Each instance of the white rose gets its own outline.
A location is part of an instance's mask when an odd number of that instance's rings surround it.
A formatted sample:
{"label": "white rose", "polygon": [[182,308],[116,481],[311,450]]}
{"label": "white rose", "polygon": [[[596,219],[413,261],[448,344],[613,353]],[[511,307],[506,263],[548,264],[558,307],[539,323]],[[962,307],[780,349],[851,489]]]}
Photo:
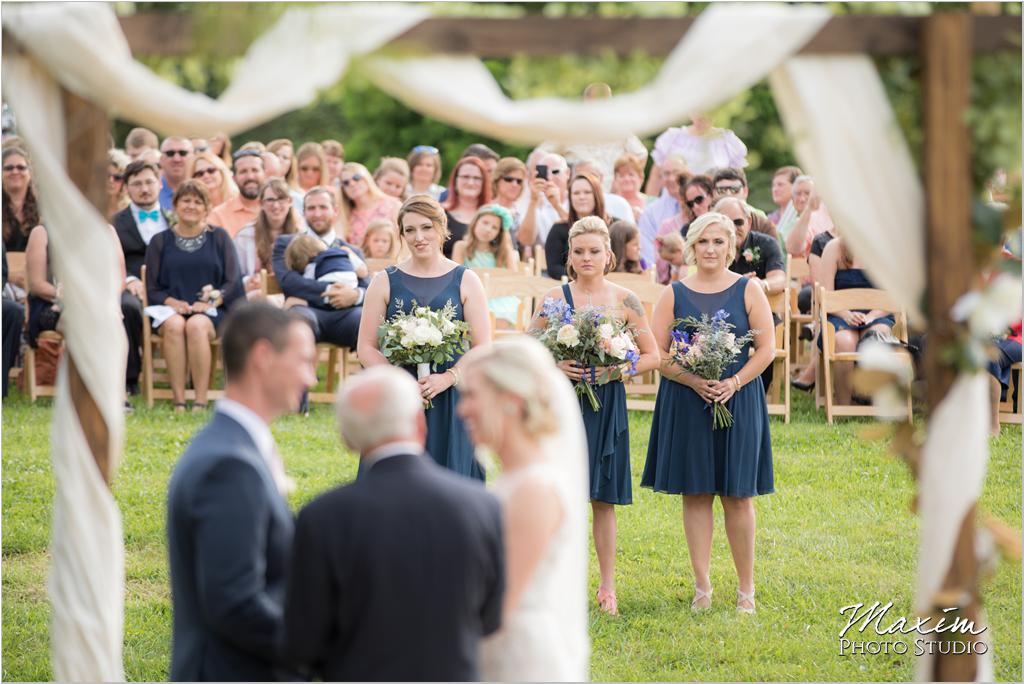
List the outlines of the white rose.
{"label": "white rose", "polygon": [[613,334],[614,330],[613,326],[609,323],[603,323],[598,328],[598,332],[599,336],[603,339],[611,339]]}
{"label": "white rose", "polygon": [[428,330],[428,336],[427,343],[432,346],[440,346],[443,342],[443,336],[441,331],[435,327],[431,326]]}
{"label": "white rose", "polygon": [[400,342],[401,346],[407,349],[409,349],[416,346],[416,342],[411,334],[406,334],[401,337]]}
{"label": "white rose", "polygon": [[417,326],[412,332],[410,336],[416,345],[424,345],[428,344],[431,337],[430,327],[425,326]]}
{"label": "white rose", "polygon": [[625,358],[628,347],[628,342],[621,335],[611,339],[611,355],[616,358],[621,360]]}
{"label": "white rose", "polygon": [[565,324],[558,330],[557,337],[558,343],[571,348],[576,346],[580,343],[579,334],[575,327],[571,324]]}
{"label": "white rose", "polygon": [[453,322],[449,320],[445,320],[442,326],[442,331],[445,336],[450,335],[455,332],[456,328]]}

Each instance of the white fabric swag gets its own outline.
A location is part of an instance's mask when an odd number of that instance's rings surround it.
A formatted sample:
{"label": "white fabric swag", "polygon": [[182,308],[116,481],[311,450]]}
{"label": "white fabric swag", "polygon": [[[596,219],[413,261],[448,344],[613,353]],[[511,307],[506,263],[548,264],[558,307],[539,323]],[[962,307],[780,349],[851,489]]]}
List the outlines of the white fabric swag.
{"label": "white fabric swag", "polygon": [[[510,102],[478,58],[437,55],[399,58],[374,52],[430,15],[425,5],[363,4],[291,9],[251,47],[219,100],[176,87],[133,60],[110,4],[5,4],[2,25],[27,53],[3,61],[5,95],[14,107],[33,160],[57,276],[64,284],[68,345],[85,382],[100,407],[111,434],[111,463],[116,465],[123,437],[122,400],[125,350],[118,309],[114,245],[104,238],[104,221],[65,176],[63,126],[58,84],[123,118],[168,134],[207,136],[219,131],[235,134],[314,101],[318,91],[341,79],[354,56],[375,84],[417,110],[459,127],[511,142],[602,143],[657,132],[686,120],[695,111],[706,111],[770,75],[778,105],[802,166],[816,178],[818,189],[877,283],[892,292],[914,316],[924,285],[922,192],[878,77],[867,57],[792,57],[830,18],[824,6],[717,4],[703,12],[666,61],[655,80],[635,92],[591,103],[550,98]],[[61,373],[54,420],[53,460],[56,479],[50,591],[53,610],[52,651],[55,677],[60,680],[113,680],[122,678],[123,546],[116,504],[97,473],[70,402],[65,371]],[[928,562],[942,565],[959,525],[933,531],[945,541],[927,544]],[[984,471],[983,450],[962,453]],[[965,444],[976,447],[978,428],[973,420]],[[955,411],[976,396],[951,399]]]}

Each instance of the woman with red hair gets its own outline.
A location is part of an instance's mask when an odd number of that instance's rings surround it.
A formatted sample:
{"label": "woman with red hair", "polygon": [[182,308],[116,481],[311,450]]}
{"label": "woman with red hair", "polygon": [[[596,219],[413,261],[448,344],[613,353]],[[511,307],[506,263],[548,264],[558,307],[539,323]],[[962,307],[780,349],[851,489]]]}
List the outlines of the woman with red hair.
{"label": "woman with red hair", "polygon": [[449,185],[450,192],[444,205],[447,214],[449,235],[443,246],[443,252],[446,257],[451,258],[454,245],[465,237],[468,225],[472,220],[479,208],[491,202],[491,185],[488,171],[482,161],[474,157],[465,157],[457,163],[451,173]]}

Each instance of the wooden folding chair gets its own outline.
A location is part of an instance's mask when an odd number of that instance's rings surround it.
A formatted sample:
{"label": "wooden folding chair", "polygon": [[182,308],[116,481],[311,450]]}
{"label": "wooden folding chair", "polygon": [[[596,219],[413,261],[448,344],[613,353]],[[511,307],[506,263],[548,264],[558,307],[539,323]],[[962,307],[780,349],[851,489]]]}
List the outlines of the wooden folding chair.
{"label": "wooden folding chair", "polygon": [[[39,384],[36,372],[36,350],[26,343],[23,348],[23,359],[25,379],[24,388],[33,404],[38,397],[50,397],[55,396],[56,388],[55,384]],[[63,347],[63,336],[57,331],[50,330],[40,332],[38,339],[42,341],[50,341],[58,343]],[[26,326],[28,320],[26,315]]]}
{"label": "wooden folding chair", "polygon": [[[1010,371],[1010,383],[1006,393],[1006,399],[1000,402],[999,407],[999,422],[1010,424],[1022,424],[1024,398],[1021,394],[1022,364],[1018,362],[1012,365]],[[1017,393],[1018,399],[1015,406],[1013,398],[1015,392]]]}
{"label": "wooden folding chair", "polygon": [[[325,403],[334,403],[337,390],[344,378],[358,371],[361,367],[354,351],[343,348],[327,342],[318,342],[317,347],[317,364],[326,363],[325,389],[320,392],[310,391],[308,397],[310,402]],[[264,297],[271,295],[283,294],[275,274],[264,269],[261,272],[261,292]]]}
{"label": "wooden folding chair", "polygon": [[[157,387],[156,382],[169,383],[166,361],[162,356],[162,338],[153,332],[152,319],[143,312],[143,347],[142,390],[147,406],[152,408],[156,399],[173,399],[173,393],[169,387]],[[215,388],[214,381],[220,358],[220,338],[218,337],[211,342],[211,360],[208,398],[217,399],[223,395],[223,391]],[[143,286],[142,301],[143,311],[148,305],[148,293]],[[186,387],[185,398],[195,400],[195,391]],[[145,286],[146,280],[146,266],[142,265],[140,279]],[[156,354],[160,349],[161,355]]]}
{"label": "wooden folding chair", "polygon": [[493,337],[525,332],[528,328],[535,311],[542,303],[543,297],[553,288],[559,285],[559,281],[536,275],[520,274],[504,269],[479,269],[488,299],[510,296],[519,298],[516,322],[512,330],[497,330],[494,314],[491,312],[492,332]]}
{"label": "wooden folding chair", "polygon": [[[896,320],[892,333],[903,343],[907,342],[908,331],[906,314],[888,293],[881,290],[861,288],[831,291],[819,285],[817,292],[819,319],[822,341],[822,350],[819,361],[819,378],[824,384],[822,391],[827,421],[831,425],[835,416],[876,416],[880,414],[873,405],[861,406],[856,405],[844,406],[835,405],[834,389],[832,376],[833,364],[840,362],[857,362],[860,357],[859,352],[836,353],[835,348],[835,327],[827,321],[827,315],[846,310],[880,310],[892,312]],[[908,392],[907,403],[907,420],[911,422],[913,415],[912,400]],[[897,350],[906,362],[913,369],[912,357],[904,350]]]}
{"label": "wooden folding chair", "polygon": [[538,244],[534,249],[533,261],[534,265],[534,275],[542,276],[547,269],[547,260],[544,247]]}
{"label": "wooden folding chair", "polygon": [[394,265],[397,263],[397,259],[393,258],[367,258],[365,262],[371,276],[376,273],[384,270],[389,267]]}
{"label": "wooden folding chair", "polygon": [[791,407],[790,366],[790,287],[767,296],[773,313],[779,317],[780,321],[775,327],[775,353],[772,363],[773,367],[772,384],[766,390],[767,407],[769,415],[782,415],[786,424],[790,423]]}
{"label": "wooden folding chair", "polygon": [[790,322],[789,331],[791,367],[795,369],[802,369],[810,363],[812,356],[811,346],[814,342],[800,339],[800,332],[806,324],[810,324],[816,322],[815,301],[816,284],[812,284],[812,300],[810,312],[806,314],[800,312],[798,305],[798,299],[803,280],[809,277],[810,273],[807,261],[803,258],[789,256],[787,263],[787,280],[789,291],[789,298]]}
{"label": "wooden folding chair", "polygon": [[[647,274],[613,273],[606,276],[608,280],[631,290],[640,300],[644,308],[649,323],[652,319],[654,306],[667,286],[657,282]],[[626,384],[627,398],[627,408],[634,410],[653,411],[660,381],[660,372],[656,369],[634,377]]]}

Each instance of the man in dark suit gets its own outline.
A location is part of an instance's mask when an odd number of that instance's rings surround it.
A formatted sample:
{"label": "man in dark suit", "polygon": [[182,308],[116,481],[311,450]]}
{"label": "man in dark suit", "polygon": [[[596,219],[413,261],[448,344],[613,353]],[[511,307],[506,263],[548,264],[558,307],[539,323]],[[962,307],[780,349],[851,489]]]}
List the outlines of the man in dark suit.
{"label": "man in dark suit", "polygon": [[143,315],[141,299],[145,285],[140,279],[141,268],[144,263],[147,246],[154,235],[170,227],[168,217],[159,206],[160,178],[159,167],[139,159],[128,164],[124,173],[124,181],[130,201],[130,205],[114,215],[112,221],[123,251],[127,276],[121,300],[124,327],[128,338],[128,359],[126,373],[127,390],[133,394],[138,393],[138,381],[141,369],[141,354]]}
{"label": "man in dark suit", "polygon": [[327,247],[337,247],[348,253],[358,271],[361,264],[363,274],[356,289],[341,284],[321,282],[303,277],[301,273],[288,269],[283,254],[295,235],[283,235],[275,241],[272,254],[272,267],[282,291],[287,296],[305,300],[309,306],[293,307],[293,311],[301,314],[309,321],[318,342],[328,342],[355,350],[365,290],[369,283],[366,277],[362,251],[337,237],[333,226],[337,217],[334,195],[329,188],[318,186],[308,191],[304,199],[304,215],[311,234],[322,240]]}
{"label": "man in dark suit", "polygon": [[310,329],[300,317],[264,304],[240,305],[226,319],[221,340],[226,378],[225,393],[208,425],[197,435],[175,467],[168,489],[167,526],[173,613],[171,679],[177,681],[268,681],[286,675],[281,666],[284,595],[294,520],[282,493],[289,485],[268,424],[279,415],[296,410],[303,393],[315,382],[315,347]]}
{"label": "man in dark suit", "polygon": [[338,415],[344,441],[361,455],[362,473],[355,482],[326,493],[305,507],[298,517],[285,611],[287,654],[289,661],[326,681],[371,680],[471,681],[479,678],[478,655],[479,639],[499,629],[504,588],[504,557],[501,516],[498,501],[477,483],[438,467],[424,451],[426,427],[418,385],[407,373],[388,365],[370,368],[343,384],[338,401]]}

